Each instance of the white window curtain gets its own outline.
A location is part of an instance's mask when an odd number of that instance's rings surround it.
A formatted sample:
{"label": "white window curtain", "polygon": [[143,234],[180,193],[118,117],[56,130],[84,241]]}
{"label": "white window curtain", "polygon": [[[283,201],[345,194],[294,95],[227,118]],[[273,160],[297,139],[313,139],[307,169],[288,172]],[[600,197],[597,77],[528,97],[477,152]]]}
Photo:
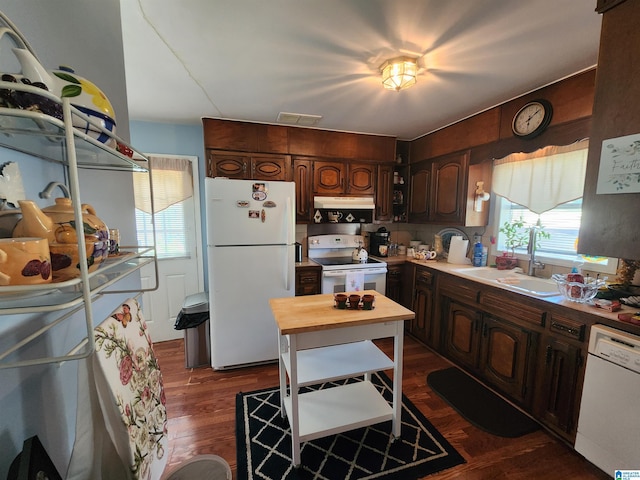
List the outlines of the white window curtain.
{"label": "white window curtain", "polygon": [[545,212],[565,203],[581,198],[583,194],[588,146],[588,140],[582,140],[571,145],[565,146],[551,146],[543,148],[531,153],[515,153],[494,161],[494,168],[492,178],[492,190],[497,194],[538,214]]}
{"label": "white window curtain", "polygon": [[[188,159],[156,156],[148,156],[153,185],[153,195],[155,213],[160,212],[173,205],[193,196],[193,185],[192,164]],[[151,197],[149,191],[148,172],[134,172],[135,207],[148,214],[152,213]]]}

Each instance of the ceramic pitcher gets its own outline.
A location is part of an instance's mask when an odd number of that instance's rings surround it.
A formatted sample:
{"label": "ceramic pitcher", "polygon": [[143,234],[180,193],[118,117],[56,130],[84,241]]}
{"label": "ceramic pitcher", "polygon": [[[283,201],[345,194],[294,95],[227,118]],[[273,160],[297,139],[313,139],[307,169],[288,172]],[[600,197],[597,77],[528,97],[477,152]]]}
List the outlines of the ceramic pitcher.
{"label": "ceramic pitcher", "polygon": [[[45,238],[49,241],[54,282],[77,277],[80,273],[79,267],[78,242],[72,201],[68,198],[56,198],[54,205],[41,209],[32,201],[22,199],[19,203],[23,218],[17,224],[13,232],[13,237],[35,236]],[[108,256],[109,242],[109,231],[107,226],[96,214],[95,209],[90,205],[84,203],[81,207],[83,223],[82,227],[85,239],[89,272],[95,271]]]}

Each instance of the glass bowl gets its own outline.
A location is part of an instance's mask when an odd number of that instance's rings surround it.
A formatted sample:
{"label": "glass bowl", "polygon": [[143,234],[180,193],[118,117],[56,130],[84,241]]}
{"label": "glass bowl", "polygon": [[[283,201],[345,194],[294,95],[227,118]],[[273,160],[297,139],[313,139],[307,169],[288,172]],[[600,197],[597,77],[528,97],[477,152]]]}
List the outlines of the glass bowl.
{"label": "glass bowl", "polygon": [[601,287],[605,286],[605,282],[606,278],[583,277],[575,274],[555,274],[551,277],[557,282],[558,290],[567,300],[579,303],[586,303],[593,299]]}

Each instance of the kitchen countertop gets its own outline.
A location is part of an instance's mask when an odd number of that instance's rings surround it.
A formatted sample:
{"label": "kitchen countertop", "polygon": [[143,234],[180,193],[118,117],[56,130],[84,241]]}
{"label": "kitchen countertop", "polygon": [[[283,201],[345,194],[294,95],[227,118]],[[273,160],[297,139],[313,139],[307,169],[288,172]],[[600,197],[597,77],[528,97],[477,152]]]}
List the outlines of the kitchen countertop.
{"label": "kitchen countertop", "polygon": [[397,255],[399,256],[382,257],[372,256],[372,258],[375,258],[379,260],[384,261],[389,265],[402,264],[408,261],[409,261],[413,260],[405,255]]}
{"label": "kitchen countertop", "polygon": [[296,268],[301,267],[317,267],[321,268],[321,265],[315,262],[307,257],[303,257],[301,262],[295,262],[295,266]]}
{"label": "kitchen countertop", "polygon": [[414,318],[414,312],[392,301],[386,297],[373,290],[365,290],[357,293],[362,295],[370,294],[375,296],[375,307],[371,310],[362,310],[338,309],[334,307],[334,294],[324,294],[270,299],[270,304],[279,329],[283,335],[347,327],[394,321],[409,320]]}
{"label": "kitchen countertop", "polygon": [[[539,297],[527,294],[523,292],[515,292],[517,293],[539,301],[549,303],[585,313],[592,316],[599,317],[594,321],[597,323],[602,323],[636,335],[640,335],[640,326],[618,320],[618,313],[637,313],[640,309],[624,305],[623,304],[621,310],[614,312],[608,312],[592,305],[573,302],[566,299],[560,294],[548,297]],[[451,264],[445,261],[422,260],[418,260],[405,256],[394,256],[392,257],[375,257],[381,260],[386,261],[388,265],[396,265],[408,262],[427,267],[468,280],[513,292],[509,287],[501,284],[497,281],[477,278],[471,279],[465,276],[459,275],[454,271],[457,269],[471,267],[471,265],[465,265]],[[505,276],[510,272],[505,269]]]}
{"label": "kitchen countertop", "polygon": [[[635,313],[640,311],[638,308],[622,305],[621,311],[613,312],[608,312],[602,309],[597,308],[592,305],[573,302],[567,300],[560,294],[548,297],[539,297],[528,295],[523,292],[516,292],[517,293],[539,301],[554,304],[597,317],[594,321],[597,323],[602,323],[636,335],[640,335],[640,326],[618,320],[618,313]],[[422,266],[428,267],[441,272],[458,276],[466,280],[472,281],[508,291],[513,292],[508,286],[503,285],[496,281],[477,278],[472,279],[471,278],[456,274],[455,269],[470,267],[472,265],[463,265],[451,264],[445,261],[419,260],[402,255],[388,257],[372,257],[384,261],[389,265],[401,265],[407,262]],[[308,258],[304,257],[302,262],[296,262],[296,267],[321,267],[319,264]],[[505,276],[509,271],[505,270]]]}

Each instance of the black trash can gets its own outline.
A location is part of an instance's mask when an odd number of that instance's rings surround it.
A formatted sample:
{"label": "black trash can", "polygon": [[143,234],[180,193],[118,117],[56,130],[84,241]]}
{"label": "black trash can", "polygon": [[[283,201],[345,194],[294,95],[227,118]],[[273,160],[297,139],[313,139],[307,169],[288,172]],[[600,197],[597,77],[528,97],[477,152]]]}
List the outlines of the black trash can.
{"label": "black trash can", "polygon": [[209,316],[209,309],[208,296],[206,292],[201,292],[186,297],[181,310],[176,318],[175,329],[184,331],[185,363],[185,368],[193,368],[211,364],[210,343]]}

